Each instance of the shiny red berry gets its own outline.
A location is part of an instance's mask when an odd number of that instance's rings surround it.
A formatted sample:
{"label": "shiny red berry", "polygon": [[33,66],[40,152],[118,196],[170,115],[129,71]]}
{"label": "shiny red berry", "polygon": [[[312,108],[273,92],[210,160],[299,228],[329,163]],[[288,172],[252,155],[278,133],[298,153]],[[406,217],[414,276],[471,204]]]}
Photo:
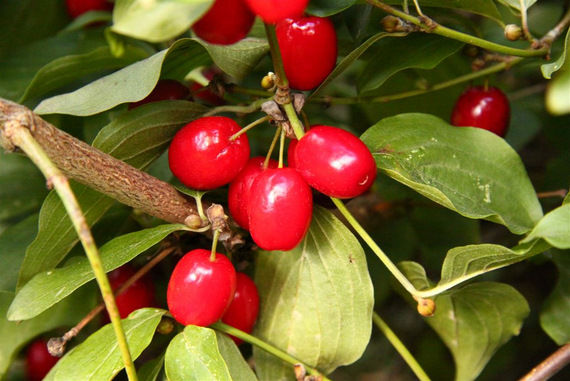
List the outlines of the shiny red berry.
{"label": "shiny red berry", "polygon": [[481,86],[469,88],[461,94],[454,107],[451,118],[451,124],[455,126],[469,126],[481,128],[492,132],[499,136],[504,137],[508,130],[510,118],[510,109],[509,102],[505,94],[499,88],[491,87],[486,88]]}
{"label": "shiny red berry", "polygon": [[106,0],[66,0],[66,4],[68,12],[72,18],[76,18],[85,13],[89,11],[101,11],[112,10],[113,6],[113,3]]}
{"label": "shiny red berry", "polygon": [[337,56],[337,36],[332,22],[326,18],[311,16],[283,20],[276,25],[276,32],[285,71],[291,88],[299,90],[310,90],[320,85],[335,67]]}
{"label": "shiny red berry", "polygon": [[133,109],[142,105],[153,102],[165,100],[177,100],[184,99],[188,97],[190,92],[186,86],[179,82],[174,80],[165,79],[158,81],[155,87],[149,95],[143,99],[139,101],[129,104],[128,109],[129,110]]}
{"label": "shiny red berry", "polygon": [[294,163],[295,167],[303,177],[312,187],[326,195],[338,198],[350,198],[355,197],[363,193],[371,187],[376,177],[376,163],[369,149],[358,137],[347,131],[336,127],[318,125],[312,127],[299,141],[294,150]]}
{"label": "shiny red berry", "polygon": [[283,20],[287,18],[299,17],[303,14],[310,0],[245,0],[253,12],[261,18],[267,23],[275,23]]}
{"label": "shiny red berry", "polygon": [[229,45],[239,41],[245,37],[249,32],[254,22],[255,16],[243,0],[215,0],[213,5],[204,16],[193,25],[192,29],[198,37],[211,44]]}
{"label": "shiny red berry", "polygon": [[249,229],[254,242],[261,248],[265,250],[278,250],[287,251],[296,247],[304,237],[308,230],[312,215],[312,193],[308,184],[297,171],[292,168],[277,168],[275,169],[267,169],[257,176],[252,185],[249,203]]}
{"label": "shiny red berry", "polygon": [[[251,187],[254,181],[260,173],[264,170],[263,166],[265,161],[265,157],[254,157],[249,160],[240,172],[232,181],[229,186],[228,199],[228,207],[231,215],[239,226],[247,230],[249,229],[248,208],[251,196]],[[277,168],[279,163],[273,159],[268,162],[268,168]]]}
{"label": "shiny red berry", "polygon": [[[237,272],[237,284],[234,299],[222,317],[222,322],[247,333],[251,333],[256,322],[259,310],[259,296],[257,288],[253,280],[243,273]],[[238,346],[243,340],[230,336]]]}
{"label": "shiny red berry", "polygon": [[236,289],[236,273],[233,265],[226,256],[216,253],[215,260],[211,261],[211,251],[202,249],[196,249],[185,254],[175,267],[168,284],[167,293],[167,299],[168,307],[175,320],[184,325],[208,326],[219,320],[232,302]]}
{"label": "shiny red berry", "polygon": [[41,381],[49,372],[58,361],[60,357],[51,356],[47,349],[47,340],[39,339],[30,344],[26,352],[25,363],[25,369],[28,381]]}
{"label": "shiny red berry", "polygon": [[[155,289],[151,279],[147,276],[142,277],[144,278],[139,279],[121,293],[115,296],[116,303],[119,311],[120,316],[123,320],[132,312],[141,308],[152,307],[156,306],[155,297]],[[120,287],[128,280],[135,275],[137,270],[129,264],[125,264],[109,273],[108,277],[112,290],[115,291]],[[109,322],[108,314],[104,322]]]}
{"label": "shiny red berry", "polygon": [[170,170],[187,187],[200,190],[214,189],[229,183],[236,176],[246,163],[249,157],[250,150],[247,135],[242,134],[234,140],[229,139],[242,128],[230,118],[219,116],[211,116],[197,119],[191,122],[178,131],[171,143],[168,154]]}

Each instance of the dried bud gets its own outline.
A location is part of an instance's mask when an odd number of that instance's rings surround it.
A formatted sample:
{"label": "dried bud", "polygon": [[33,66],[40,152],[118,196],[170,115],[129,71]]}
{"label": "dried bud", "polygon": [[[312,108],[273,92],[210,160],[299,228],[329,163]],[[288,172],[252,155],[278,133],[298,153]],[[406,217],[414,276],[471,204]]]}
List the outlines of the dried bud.
{"label": "dried bud", "polygon": [[198,229],[202,226],[203,222],[201,218],[197,215],[196,214],[192,214],[187,217],[184,222],[186,226],[187,226],[191,229]]}
{"label": "dried bud", "polygon": [[49,339],[47,346],[48,351],[52,356],[57,357],[62,357],[65,352],[67,342],[68,341],[61,337],[54,337]]}
{"label": "dried bud", "polygon": [[385,31],[389,33],[398,32],[402,32],[404,29],[403,25],[403,21],[399,18],[394,16],[388,15],[389,16],[385,16],[381,21],[381,24]]}
{"label": "dried bud", "polygon": [[264,89],[271,89],[275,84],[275,75],[273,72],[269,72],[267,75],[262,78],[261,85]]}
{"label": "dried bud", "polygon": [[159,334],[166,335],[170,334],[174,329],[174,323],[173,319],[167,317],[163,317],[158,325],[156,330]]}
{"label": "dried bud", "polygon": [[521,27],[515,24],[507,24],[504,30],[504,34],[507,39],[511,41],[516,41],[520,39],[522,37],[523,33]]}
{"label": "dried bud", "polygon": [[436,306],[434,301],[431,299],[427,299],[419,298],[417,299],[418,303],[417,308],[419,314],[425,317],[429,317],[433,316],[436,310]]}

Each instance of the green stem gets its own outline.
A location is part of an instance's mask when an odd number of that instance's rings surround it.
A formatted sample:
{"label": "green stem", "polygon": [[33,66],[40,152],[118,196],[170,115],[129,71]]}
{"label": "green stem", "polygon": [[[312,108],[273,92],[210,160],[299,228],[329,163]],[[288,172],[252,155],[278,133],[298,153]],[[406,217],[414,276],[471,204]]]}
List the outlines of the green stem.
{"label": "green stem", "polygon": [[265,27],[266,33],[270,47],[270,51],[274,67],[275,73],[277,76],[279,85],[288,87],[289,83],[285,72],[278,42],[275,30],[275,26],[270,24],[264,23]]}
{"label": "green stem", "polygon": [[264,162],[263,167],[263,168],[267,168],[269,164],[269,161],[271,157],[273,151],[277,143],[277,139],[278,140],[281,133],[280,128],[278,128],[277,127],[276,132],[272,141]]}
{"label": "green stem", "polygon": [[381,103],[408,98],[425,94],[431,92],[440,90],[464,83],[502,71],[515,65],[523,61],[523,58],[514,58],[507,62],[502,62],[491,67],[474,72],[439,83],[424,89],[413,90],[394,94],[369,97],[349,97],[343,98],[323,97],[310,99],[309,102],[324,102],[330,105],[351,104],[355,104],[363,102],[376,103]]}
{"label": "green stem", "polygon": [[409,293],[415,296],[419,293],[412,284],[381,249],[352,215],[348,210],[341,200],[331,197],[331,199],[341,213],[353,228],[368,245],[392,274]]}
{"label": "green stem", "polygon": [[419,18],[405,13],[394,8],[377,0],[366,0],[371,4],[390,14],[394,15],[411,23],[425,29],[426,31],[463,42],[489,50],[508,55],[523,57],[539,57],[548,55],[549,51],[548,47],[537,49],[521,49],[513,48],[495,43],[460,32],[451,29],[437,24],[428,26]]}
{"label": "green stem", "polygon": [[210,261],[213,262],[215,261],[216,257],[217,245],[219,238],[220,234],[220,230],[215,230],[213,236],[212,246],[211,251]]}
{"label": "green stem", "polygon": [[387,339],[397,351],[408,365],[420,381],[430,381],[430,379],[423,369],[414,357],[409,351],[398,337],[375,311],[373,314],[373,320],[376,325],[382,332]]}
{"label": "green stem", "polygon": [[255,346],[292,365],[302,364],[307,372],[312,375],[319,377],[324,381],[330,381],[330,379],[316,369],[305,364],[301,361],[281,350],[255,337],[221,322],[216,322],[209,327],[219,331],[231,335]]}
{"label": "green stem", "polygon": [[118,343],[127,375],[130,381],[134,381],[138,379],[129,349],[127,339],[121,324],[121,320],[112,290],[102,264],[98,249],[95,243],[88,225],[75,196],[69,185],[68,180],[52,162],[45,152],[32,136],[29,130],[21,127],[12,138],[15,144],[22,149],[46,177],[48,184],[52,184],[59,196],[75,228],[90,263],[104,300]]}
{"label": "green stem", "polygon": [[293,129],[295,135],[298,140],[302,138],[305,134],[304,129],[299,119],[294,107],[292,103],[284,104],[283,108]]}
{"label": "green stem", "polygon": [[246,114],[252,113],[258,111],[263,103],[269,100],[273,100],[270,98],[268,99],[259,99],[247,106],[232,106],[230,105],[220,106],[213,108],[208,112],[203,114],[203,116],[210,116],[226,112]]}
{"label": "green stem", "polygon": [[241,135],[245,133],[254,127],[258,125],[271,119],[271,117],[267,115],[267,116],[261,118],[251,123],[230,137],[229,140],[232,141],[236,139]]}
{"label": "green stem", "polygon": [[279,168],[283,168],[284,164],[284,150],[285,134],[285,130],[281,128],[280,139],[279,159],[278,169]]}

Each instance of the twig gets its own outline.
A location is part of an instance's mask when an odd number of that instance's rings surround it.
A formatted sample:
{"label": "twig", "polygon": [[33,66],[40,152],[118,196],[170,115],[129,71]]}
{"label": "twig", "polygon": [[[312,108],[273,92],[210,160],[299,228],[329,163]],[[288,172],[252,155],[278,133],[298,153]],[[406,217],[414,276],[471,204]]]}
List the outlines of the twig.
{"label": "twig", "polygon": [[185,223],[186,218],[192,215],[197,215],[196,207],[169,184],[159,180],[150,175],[106,154],[58,129],[23,106],[0,98],[0,121],[4,121],[0,126],[0,144],[9,152],[17,148],[6,129],[7,124],[22,129],[27,129],[45,152],[49,158],[66,176],[117,200],[122,203],[171,223]]}
{"label": "twig", "polygon": [[570,343],[561,347],[518,381],[536,381],[547,380],[558,372],[570,363]]}
{"label": "twig", "polygon": [[116,337],[126,372],[130,381],[137,381],[137,376],[121,321],[119,313],[110,285],[102,264],[98,249],[95,243],[87,222],[67,179],[56,166],[32,134],[36,126],[31,118],[32,112],[18,115],[23,119],[0,119],[1,135],[3,145],[9,149],[20,148],[34,163],[41,171],[46,178],[49,185],[54,187],[62,201],[78,235],[94,273],[103,297],[104,302],[109,314]]}
{"label": "twig", "polygon": [[554,197],[565,198],[568,193],[568,190],[564,189],[559,189],[557,190],[541,192],[537,193],[537,197],[540,198],[547,198]]}
{"label": "twig", "polygon": [[[61,356],[65,350],[65,345],[73,338],[97,315],[104,310],[105,304],[102,302],[95,307],[76,325],[68,331],[61,337],[49,339],[55,344],[50,347],[57,351],[53,355]],[[164,249],[141,268],[130,278],[114,291],[115,297],[123,293],[128,288],[150,271],[155,266],[166,257],[172,253],[176,248],[171,246]]]}

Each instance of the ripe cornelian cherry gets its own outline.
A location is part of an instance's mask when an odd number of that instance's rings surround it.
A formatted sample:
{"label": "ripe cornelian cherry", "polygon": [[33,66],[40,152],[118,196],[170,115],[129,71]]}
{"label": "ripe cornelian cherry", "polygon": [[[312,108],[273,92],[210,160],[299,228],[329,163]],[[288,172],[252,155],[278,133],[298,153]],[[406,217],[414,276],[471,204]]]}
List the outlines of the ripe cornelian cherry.
{"label": "ripe cornelian cherry", "polygon": [[461,94],[454,107],[451,118],[451,124],[455,126],[469,126],[481,128],[492,132],[499,136],[504,137],[508,130],[510,118],[510,109],[509,102],[505,94],[499,89],[495,87],[487,87],[480,86],[476,87],[470,87]]}
{"label": "ripe cornelian cherry", "polygon": [[[254,157],[249,160],[240,172],[231,182],[229,186],[228,199],[228,207],[231,215],[239,226],[247,230],[249,229],[248,211],[248,207],[250,203],[251,191],[251,186],[258,175],[263,172],[264,168],[265,157]],[[278,162],[274,160],[269,160],[268,164],[268,168],[278,168]]]}
{"label": "ripe cornelian cherry", "polygon": [[196,35],[208,43],[222,45],[229,45],[237,42],[244,38],[249,32],[254,22],[255,16],[244,2],[244,0],[215,0],[213,5],[204,16],[203,16],[192,26],[192,30],[196,33]]}
{"label": "ripe cornelian cherry", "polygon": [[215,260],[211,261],[211,251],[202,249],[196,249],[185,254],[175,267],[170,278],[167,289],[167,300],[168,308],[175,320],[184,325],[208,326],[220,319],[229,306],[233,299],[236,291],[236,273],[233,265],[226,256],[216,253]]}
{"label": "ripe cornelian cherry", "polygon": [[302,15],[310,0],[245,0],[253,12],[261,18],[267,23],[276,23],[285,19],[288,18],[298,17]]}
{"label": "ripe cornelian cherry", "polygon": [[149,95],[143,99],[139,101],[129,104],[128,109],[129,110],[136,108],[144,104],[165,100],[178,100],[188,98],[190,91],[186,86],[176,80],[164,79],[158,81],[155,87]]}
{"label": "ripe cornelian cherry", "polygon": [[295,167],[311,187],[328,196],[339,198],[350,198],[355,197],[363,193],[371,187],[376,177],[376,166],[375,161],[368,147],[357,137],[348,131],[336,127],[317,125],[312,127],[299,141],[293,151]]}
{"label": "ripe cornelian cherry", "polygon": [[113,9],[113,3],[106,0],[66,0],[66,4],[69,15],[73,18],[76,18],[85,13],[89,11],[104,11]]}
{"label": "ripe cornelian cherry", "polygon": [[259,247],[265,250],[279,250],[286,251],[291,250],[299,244],[308,231],[312,215],[312,193],[309,186],[299,173],[292,168],[277,168],[265,170],[257,176],[252,185],[249,203],[249,229],[253,240]]}
{"label": "ripe cornelian cherry", "polygon": [[26,351],[25,362],[25,368],[27,379],[29,381],[41,381],[49,372],[60,358],[51,355],[48,351],[47,346],[47,340],[39,339],[31,343]]}
{"label": "ripe cornelian cherry", "polygon": [[[257,288],[253,280],[244,273],[237,272],[236,291],[232,302],[222,317],[222,322],[247,333],[251,333],[256,322],[259,310],[259,296]],[[244,341],[235,337],[230,336],[238,346]]]}
{"label": "ripe cornelian cherry", "polygon": [[[121,293],[115,296],[116,303],[121,318],[124,319],[132,312],[141,308],[156,306],[155,297],[155,289],[152,281],[147,275],[135,282]],[[137,270],[131,264],[126,264],[109,273],[108,277],[112,290],[115,291],[128,280],[135,275]],[[110,321],[107,314],[103,321],[106,323]]]}
{"label": "ripe cornelian cherry", "polygon": [[299,90],[310,90],[320,85],[335,67],[337,56],[337,36],[332,22],[326,18],[311,16],[283,20],[276,25],[276,33],[286,74],[291,88]]}
{"label": "ripe cornelian cherry", "polygon": [[242,128],[232,119],[221,116],[211,116],[197,119],[189,123],[176,133],[170,145],[168,154],[170,170],[187,187],[199,190],[214,189],[229,183],[236,176],[246,163],[249,158],[250,149],[248,139],[245,133],[233,140],[229,139]]}

